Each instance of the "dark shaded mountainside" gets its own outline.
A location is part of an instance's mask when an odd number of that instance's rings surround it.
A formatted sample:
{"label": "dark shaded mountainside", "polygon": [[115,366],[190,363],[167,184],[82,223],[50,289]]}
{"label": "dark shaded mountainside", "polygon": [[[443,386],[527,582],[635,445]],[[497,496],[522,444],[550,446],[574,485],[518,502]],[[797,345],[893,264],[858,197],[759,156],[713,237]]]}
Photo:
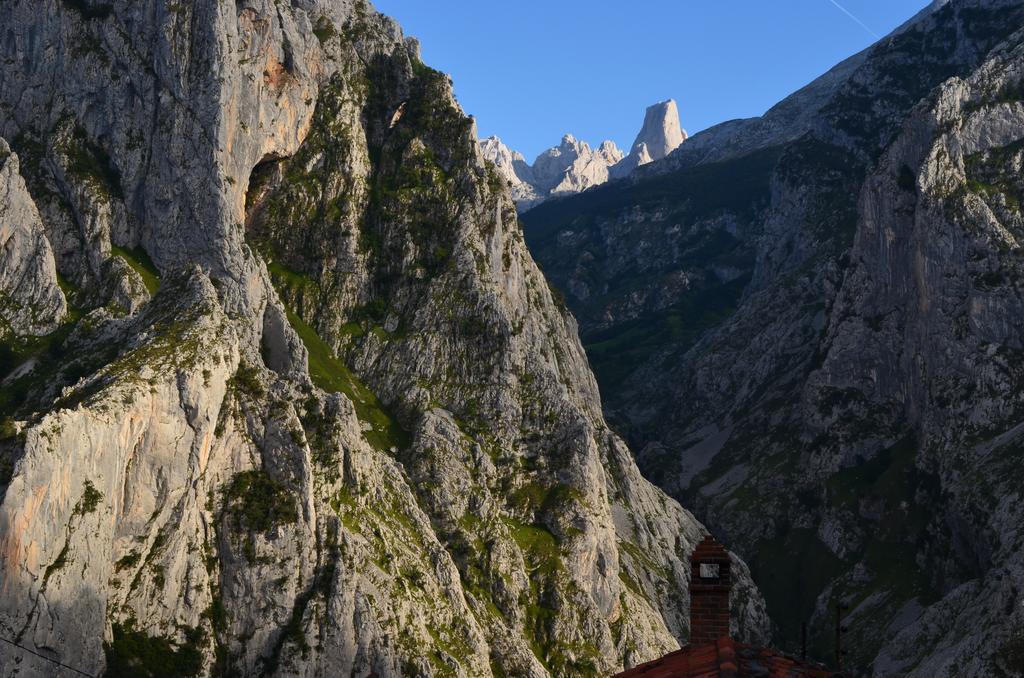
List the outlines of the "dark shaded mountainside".
{"label": "dark shaded mountainside", "polygon": [[861,673],[879,675],[1019,675],[1024,669],[1024,512],[1020,483],[1024,451],[1024,259],[1024,177],[1024,3],[1001,0],[953,0],[935,3],[889,37],[846,62],[757,119],[735,121],[699,134],[641,176],[538,207],[522,216],[527,241],[537,261],[573,311],[604,396],[607,416],[633,445],[645,474],[688,506],[750,563],[783,645],[796,647],[802,621],[810,622],[812,654],[831,656],[834,606],[846,604],[848,661]]}
{"label": "dark shaded mountainside", "polygon": [[[417,44],[363,0],[221,1],[3,0],[0,5],[0,636],[18,645],[0,644],[0,676],[52,675],[55,660],[92,675],[603,676],[676,650],[688,638],[688,555],[707,531],[689,513],[641,477],[628,447],[608,428],[573,318],[557,303],[526,249],[510,195],[481,156],[472,120],[455,103],[448,78],[421,63]],[[742,561],[735,560],[734,633],[759,644],[767,638],[765,606]]]}

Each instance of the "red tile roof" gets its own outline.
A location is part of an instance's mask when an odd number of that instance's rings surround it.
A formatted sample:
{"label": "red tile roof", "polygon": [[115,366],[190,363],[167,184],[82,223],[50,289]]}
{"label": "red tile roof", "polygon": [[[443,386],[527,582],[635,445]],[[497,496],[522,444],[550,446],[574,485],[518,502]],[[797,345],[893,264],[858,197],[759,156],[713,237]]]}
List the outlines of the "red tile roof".
{"label": "red tile roof", "polygon": [[710,678],[714,677],[733,678],[748,677],[785,678],[803,677],[812,678],[831,678],[837,674],[781,654],[774,650],[735,642],[731,638],[723,637],[715,643],[686,648],[619,674],[615,678]]}

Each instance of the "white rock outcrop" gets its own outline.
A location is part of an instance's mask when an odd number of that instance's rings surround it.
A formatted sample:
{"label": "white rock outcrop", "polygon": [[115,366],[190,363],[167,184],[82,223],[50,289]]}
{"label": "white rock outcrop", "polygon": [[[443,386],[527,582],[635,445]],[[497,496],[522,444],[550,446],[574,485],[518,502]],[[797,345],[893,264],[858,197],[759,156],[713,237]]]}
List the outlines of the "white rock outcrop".
{"label": "white rock outcrop", "polygon": [[66,301],[58,284],[53,252],[46,237],[40,217],[21,176],[18,156],[12,152],[7,142],[0,137],[0,338],[9,332],[19,336],[39,336],[55,330],[67,311]]}
{"label": "white rock outcrop", "polygon": [[681,126],[677,103],[670,99],[651,106],[647,109],[643,126],[635,140],[630,153],[623,161],[611,169],[612,178],[626,177],[636,168],[664,158],[681,146],[688,136]]}
{"label": "white rock outcrop", "polygon": [[540,193],[533,184],[533,169],[526,161],[522,154],[510,149],[495,135],[479,141],[484,158],[494,164],[499,176],[508,183],[512,196],[516,203],[524,209],[528,209],[542,200]]}
{"label": "white rock outcrop", "polygon": [[539,190],[555,195],[581,192],[593,186],[607,182],[609,168],[622,160],[623,154],[612,141],[605,141],[596,149],[592,149],[588,143],[577,139],[571,135],[564,135],[560,145],[547,150],[536,159],[533,166],[534,181]]}
{"label": "white rock outcrop", "polygon": [[550,198],[576,194],[605,183],[611,179],[628,176],[636,168],[664,158],[681,145],[687,138],[687,133],[682,129],[676,102],[671,99],[648,107],[642,129],[638,134],[629,155],[624,154],[612,141],[606,140],[596,148],[570,134],[565,135],[560,144],[541,153],[530,166],[522,154],[510,149],[495,135],[479,142],[485,159],[494,163],[500,176],[509,183],[519,211],[523,212]]}

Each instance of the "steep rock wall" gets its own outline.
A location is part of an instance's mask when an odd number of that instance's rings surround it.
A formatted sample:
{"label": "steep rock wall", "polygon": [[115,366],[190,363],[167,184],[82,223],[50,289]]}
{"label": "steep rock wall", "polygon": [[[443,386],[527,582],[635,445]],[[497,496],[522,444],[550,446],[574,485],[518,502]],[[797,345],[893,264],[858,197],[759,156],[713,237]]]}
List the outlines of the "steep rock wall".
{"label": "steep rock wall", "polygon": [[[447,78],[421,64],[415,43],[363,2],[69,2],[3,3],[0,132],[14,140],[60,272],[73,285],[73,317],[40,348],[25,348],[0,392],[13,415],[2,436],[0,632],[35,651],[91,673],[134,670],[145,660],[197,675],[230,671],[284,675],[554,675],[604,674],[661,655],[686,639],[688,552],[705,531],[684,509],[642,479],[624,443],[608,430],[572,317],[559,307],[525,248],[508,192],[481,157],[472,124],[455,105]],[[763,601],[737,560],[736,633],[757,640],[767,635]],[[52,669],[44,660],[4,645],[3,675],[39,675]]]}

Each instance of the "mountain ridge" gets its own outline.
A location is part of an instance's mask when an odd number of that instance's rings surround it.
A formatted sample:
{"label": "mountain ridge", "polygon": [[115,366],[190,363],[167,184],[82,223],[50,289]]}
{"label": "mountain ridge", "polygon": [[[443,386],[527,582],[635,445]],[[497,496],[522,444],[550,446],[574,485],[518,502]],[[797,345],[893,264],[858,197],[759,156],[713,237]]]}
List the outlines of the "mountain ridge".
{"label": "mountain ridge", "polygon": [[595,148],[569,134],[564,136],[560,145],[540,153],[531,166],[521,154],[510,149],[495,135],[480,141],[486,159],[494,163],[500,176],[509,183],[519,211],[524,212],[549,199],[580,193],[614,179],[625,178],[638,168],[664,158],[682,145],[687,140],[687,133],[681,128],[676,101],[670,99],[647,107],[643,124],[628,155],[624,153],[611,141],[605,141]]}
{"label": "mountain ridge", "polygon": [[[1024,5],[1009,1],[954,0],[931,5],[897,31],[784,101],[759,120],[735,121],[696,135],[673,155],[620,181],[524,213],[525,233],[534,256],[573,309],[605,399],[607,416],[638,450],[641,468],[662,487],[691,506],[750,561],[784,647],[797,648],[801,623],[809,622],[812,652],[827,653],[829,620],[837,603],[849,605],[847,648],[856,671],[877,676],[990,675],[1020,670],[1021,619],[1014,605],[1022,575],[1010,470],[1020,462],[1013,358],[1019,342],[1011,321],[1020,298],[1015,285],[1019,184],[1015,179],[1021,131],[1020,50]],[[777,564],[799,562],[797,575]]]}

